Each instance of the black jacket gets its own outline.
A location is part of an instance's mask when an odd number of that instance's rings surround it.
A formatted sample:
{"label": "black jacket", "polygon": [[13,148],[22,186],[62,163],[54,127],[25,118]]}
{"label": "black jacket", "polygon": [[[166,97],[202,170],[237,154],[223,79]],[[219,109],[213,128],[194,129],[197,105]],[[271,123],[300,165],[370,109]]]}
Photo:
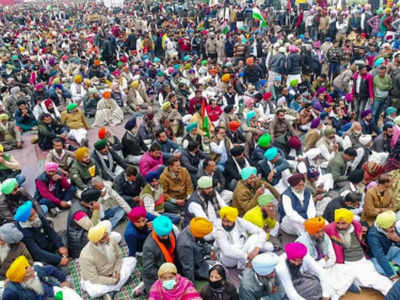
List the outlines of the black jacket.
{"label": "black jacket", "polygon": [[147,146],[145,144],[138,134],[134,135],[133,133],[126,131],[122,139],[122,151],[125,158],[128,155],[132,155],[136,156],[142,154],[148,150]]}
{"label": "black jacket", "polygon": [[302,70],[301,57],[299,54],[295,53],[290,53],[287,59],[287,74],[291,75],[300,74]]}
{"label": "black jacket", "polygon": [[137,176],[136,181],[132,182],[128,182],[126,179],[125,171],[117,176],[114,182],[114,188],[117,193],[128,203],[132,206],[136,206],[134,205],[133,204],[133,197],[139,196],[140,193],[143,188],[146,184],[146,181],[144,177],[142,177],[139,173]]}
{"label": "black jacket", "polygon": [[[92,154],[92,158],[95,163],[97,169],[101,170],[100,172],[102,175],[104,180],[112,181],[115,179],[111,177],[105,171],[102,166],[101,160],[99,156],[95,150]],[[108,150],[111,155],[113,160],[114,160],[114,170],[118,164],[120,166],[124,169],[128,166],[127,164],[121,156],[113,150],[110,149]]]}
{"label": "black jacket", "polygon": [[[226,280],[225,282],[222,300],[239,300],[239,296],[238,295],[237,290],[233,284]],[[207,285],[203,287],[200,293],[201,296],[203,300],[212,300],[216,299],[215,295],[213,293],[209,284],[207,284]]]}

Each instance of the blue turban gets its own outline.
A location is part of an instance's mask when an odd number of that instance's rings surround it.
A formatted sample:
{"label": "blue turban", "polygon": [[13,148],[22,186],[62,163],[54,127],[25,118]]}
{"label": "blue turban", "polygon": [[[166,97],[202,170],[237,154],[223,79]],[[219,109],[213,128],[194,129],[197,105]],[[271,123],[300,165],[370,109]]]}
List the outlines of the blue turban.
{"label": "blue turban", "polygon": [[180,65],[178,64],[176,64],[173,66],[174,70],[179,70],[180,69]]}
{"label": "blue turban", "polygon": [[191,59],[190,55],[188,55],[184,56],[184,60],[183,58],[184,62],[185,62]]}
{"label": "blue turban", "polygon": [[374,67],[376,68],[379,67],[383,62],[384,64],[384,60],[385,61],[383,57],[380,58],[375,61]]}
{"label": "blue turban", "polygon": [[172,230],[172,222],[169,217],[163,216],[159,216],[153,220],[153,228],[157,236],[164,236],[169,235]]}
{"label": "blue turban", "polygon": [[254,167],[246,167],[248,168],[243,168],[241,171],[241,176],[242,180],[246,180],[251,177],[251,175],[257,176],[257,169]]}
{"label": "blue turban", "polygon": [[239,72],[238,75],[239,78],[244,76],[244,73],[243,72]]}
{"label": "blue turban", "polygon": [[254,118],[256,114],[255,111],[251,111],[247,113],[246,120],[248,123]]}
{"label": "blue turban", "polygon": [[397,109],[395,107],[391,106],[389,106],[386,110],[386,116],[388,116],[394,113],[397,113]]}
{"label": "blue turban", "polygon": [[260,81],[260,84],[262,87],[265,86],[265,85],[267,82],[268,81],[264,79]]}
{"label": "blue turban", "polygon": [[14,220],[18,222],[27,222],[31,214],[32,206],[32,202],[30,201],[26,201],[25,203],[18,207],[18,208],[14,216]]}
{"label": "blue turban", "polygon": [[125,127],[123,127],[127,130],[132,130],[136,125],[136,118],[134,117],[132,118],[126,122]]}
{"label": "blue turban", "polygon": [[276,157],[278,154],[278,149],[276,147],[272,147],[270,148],[264,153],[264,157],[269,161],[271,161],[276,158]]}
{"label": "blue turban", "polygon": [[339,131],[339,136],[341,136],[346,132],[352,127],[352,122],[350,122],[346,123],[345,125],[343,125]]}
{"label": "blue turban", "polygon": [[155,63],[161,62],[159,61],[161,60],[157,57],[155,57],[153,61]]}
{"label": "blue turban", "polygon": [[188,124],[186,128],[186,132],[190,133],[191,132],[196,128],[198,127],[198,123],[197,122],[193,122],[193,123]]}
{"label": "blue turban", "polygon": [[278,256],[274,253],[266,252],[268,253],[263,253],[256,256],[252,261],[252,265],[253,269],[257,274],[262,276],[266,276],[272,273],[279,262],[279,256]]}
{"label": "blue turban", "polygon": [[146,181],[149,183],[150,183],[155,179],[159,179],[160,175],[160,173],[157,169],[156,171],[152,171],[147,173],[146,177]]}

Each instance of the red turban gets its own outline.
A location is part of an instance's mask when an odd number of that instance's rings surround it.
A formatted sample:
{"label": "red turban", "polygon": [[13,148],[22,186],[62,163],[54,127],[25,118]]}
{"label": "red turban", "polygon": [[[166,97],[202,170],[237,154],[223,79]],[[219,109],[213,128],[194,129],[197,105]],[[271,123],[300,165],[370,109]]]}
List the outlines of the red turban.
{"label": "red turban", "polygon": [[298,173],[296,174],[295,174],[288,178],[288,183],[293,187],[297,186],[301,181],[305,182],[305,178],[303,174],[299,173]]}

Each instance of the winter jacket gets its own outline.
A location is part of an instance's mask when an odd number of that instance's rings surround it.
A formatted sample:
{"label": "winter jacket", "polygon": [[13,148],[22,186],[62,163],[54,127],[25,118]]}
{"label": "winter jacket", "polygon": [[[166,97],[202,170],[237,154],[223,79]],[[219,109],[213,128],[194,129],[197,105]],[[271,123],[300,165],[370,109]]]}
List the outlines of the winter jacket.
{"label": "winter jacket", "polygon": [[157,159],[151,156],[149,152],[146,152],[141,158],[139,162],[139,167],[140,173],[142,176],[146,176],[149,172],[157,170],[162,166],[163,166],[163,157],[162,153],[161,156]]}
{"label": "winter jacket", "polygon": [[286,73],[286,57],[285,55],[281,53],[277,53],[271,57],[269,64],[269,69],[275,73],[284,74]]}
{"label": "winter jacket", "polygon": [[295,53],[292,53],[288,55],[287,60],[287,74],[292,75],[301,74],[302,69],[301,64],[301,57],[299,54]]}
{"label": "winter jacket", "polygon": [[193,192],[193,186],[191,178],[189,173],[187,169],[181,166],[179,173],[175,176],[170,172],[169,168],[165,168],[160,177],[160,183],[163,189],[166,202],[167,201],[171,201],[172,199],[177,200],[186,200]]}

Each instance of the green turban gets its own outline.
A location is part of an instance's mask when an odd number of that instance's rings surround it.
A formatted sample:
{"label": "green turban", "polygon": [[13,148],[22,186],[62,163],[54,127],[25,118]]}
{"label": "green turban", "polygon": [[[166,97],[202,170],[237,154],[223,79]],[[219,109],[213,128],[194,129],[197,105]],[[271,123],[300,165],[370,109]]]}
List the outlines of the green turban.
{"label": "green turban", "polygon": [[269,146],[271,142],[271,138],[270,134],[265,134],[261,136],[258,140],[258,142],[257,142],[260,147],[265,148]]}
{"label": "green turban", "polygon": [[272,203],[275,198],[274,197],[272,194],[264,194],[260,196],[257,199],[258,205],[260,206],[264,206],[268,204]]}
{"label": "green turban", "polygon": [[67,111],[70,112],[79,106],[75,103],[69,103],[67,106]]}
{"label": "green turban", "polygon": [[98,140],[94,145],[94,148],[99,151],[104,149],[107,145],[107,140],[105,139],[100,139],[102,140]]}
{"label": "green turban", "polygon": [[17,180],[14,178],[8,178],[10,179],[6,179],[1,185],[1,192],[6,195],[7,195],[11,194],[18,185]]}

